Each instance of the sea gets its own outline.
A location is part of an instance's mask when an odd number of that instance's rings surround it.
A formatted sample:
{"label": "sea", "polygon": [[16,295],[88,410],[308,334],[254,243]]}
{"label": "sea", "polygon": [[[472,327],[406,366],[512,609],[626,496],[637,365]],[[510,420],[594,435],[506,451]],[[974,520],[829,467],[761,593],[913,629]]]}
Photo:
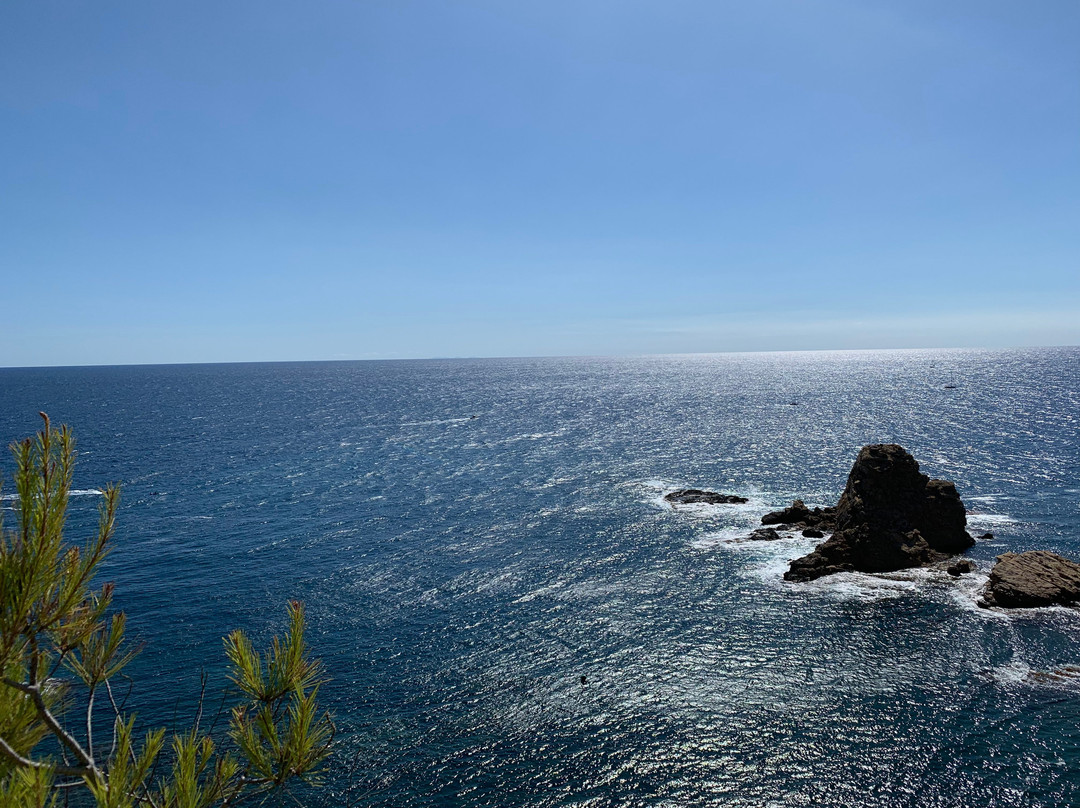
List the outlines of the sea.
{"label": "sea", "polygon": [[[206,674],[203,725],[221,733],[227,684],[222,635],[241,627],[261,644],[283,627],[289,599],[306,604],[309,644],[330,676],[318,695],[336,724],[335,748],[321,787],[295,792],[303,806],[882,806],[1080,806],[1080,613],[1063,607],[1009,612],[978,607],[989,569],[998,554],[1044,548],[1080,560],[1080,348],[760,353],[599,358],[551,358],[0,369],[0,440],[7,444],[40,428],[39,410],[73,429],[80,448],[67,536],[80,541],[93,531],[102,486],[115,481],[123,490],[114,549],[102,568],[141,652],[119,690],[141,726],[190,727]],[[956,580],[937,570],[835,575],[808,584],[783,581],[788,561],[811,550],[816,541],[792,534],[772,543],[744,541],[765,513],[801,497],[809,506],[835,504],[861,445],[901,443],[930,476],[955,482],[978,542],[969,552],[978,572]],[[671,507],[662,497],[686,486],[746,496],[747,504]],[[6,528],[13,527],[10,456],[1,461]]]}

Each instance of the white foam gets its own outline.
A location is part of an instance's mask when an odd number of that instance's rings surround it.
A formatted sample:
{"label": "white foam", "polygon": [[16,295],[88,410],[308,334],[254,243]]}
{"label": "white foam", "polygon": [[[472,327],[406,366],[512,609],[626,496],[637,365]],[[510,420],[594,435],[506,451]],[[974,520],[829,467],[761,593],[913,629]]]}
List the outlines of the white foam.
{"label": "white foam", "polygon": [[442,419],[437,419],[424,421],[408,422],[403,422],[397,425],[401,427],[412,426],[420,426],[435,425],[466,422],[473,419],[469,416],[465,417]]}
{"label": "white foam", "polygon": [[989,581],[989,571],[978,570],[972,573],[960,576],[949,590],[949,595],[957,604],[984,619],[1003,621],[1023,620],[1033,617],[1053,617],[1080,622],[1080,610],[1070,606],[1058,605],[1013,609],[979,606]]}
{"label": "white foam", "polygon": [[878,602],[914,595],[926,595],[933,591],[946,591],[953,600],[964,608],[980,612],[987,611],[977,606],[988,577],[985,573],[974,573],[954,578],[943,569],[935,567],[912,568],[883,573],[843,572],[825,576],[808,582],[788,583],[782,578],[793,559],[808,552],[815,544],[801,538],[769,543],[777,552],[747,571],[764,583],[776,587],[797,587],[799,592],[806,592],[837,600],[854,600],[862,602]]}
{"label": "white foam", "polygon": [[744,574],[758,580],[768,586],[775,587],[786,585],[782,575],[789,569],[791,561],[808,553],[816,546],[816,541],[808,541],[799,537],[764,543],[760,542],[745,542],[735,545],[741,548],[753,548],[766,553],[758,563],[747,568]]}
{"label": "white foam", "polygon": [[974,513],[967,513],[967,523],[969,527],[975,525],[990,526],[994,526],[1006,524],[1014,524],[1017,520],[1006,514]]}
{"label": "white foam", "polygon": [[989,578],[988,572],[977,570],[971,573],[960,576],[954,580],[953,585],[949,590],[949,597],[960,607],[977,614],[988,615],[997,610],[989,610],[978,605],[981,600]]}
{"label": "white foam", "polygon": [[[83,496],[98,496],[104,493],[101,489],[73,489],[68,492],[68,497]],[[20,498],[18,494],[5,494],[0,496],[0,501],[16,501]]]}
{"label": "white foam", "polygon": [[747,538],[749,531],[744,528],[731,527],[701,535],[689,543],[692,548],[701,550],[714,548],[720,545],[744,542]]}
{"label": "white foam", "polygon": [[890,573],[876,573],[846,572],[823,577],[800,585],[830,596],[867,602],[876,602],[911,595],[920,591],[934,575],[935,571],[924,569],[914,569]]}
{"label": "white foam", "polygon": [[514,604],[528,602],[542,596],[549,595],[566,586],[567,581],[557,581],[555,582],[538,588],[514,600]]}
{"label": "white foam", "polygon": [[990,677],[1000,684],[1006,686],[1021,686],[1074,689],[1080,688],[1080,666],[1069,664],[1053,670],[1036,669],[1019,660],[1013,660],[987,671]]}
{"label": "white foam", "polygon": [[759,491],[751,490],[736,490],[731,492],[748,499],[747,503],[708,504],[704,503],[684,504],[673,504],[663,498],[674,491],[696,486],[661,480],[649,480],[640,484],[645,490],[644,502],[660,510],[673,511],[695,518],[706,519],[724,516],[756,524],[761,516],[770,509],[769,503]]}
{"label": "white foam", "polygon": [[778,531],[780,538],[772,540],[753,539],[749,535],[756,530],[763,529],[758,523],[748,527],[732,526],[708,532],[690,542],[690,546],[696,549],[707,549],[721,546],[750,551],[763,552],[770,556],[784,556],[785,564],[799,556],[807,553],[825,539],[809,539],[802,537],[799,532],[789,531]]}
{"label": "white foam", "polygon": [[986,671],[988,675],[1000,684],[1005,686],[1023,684],[1031,672],[1030,666],[1014,660]]}

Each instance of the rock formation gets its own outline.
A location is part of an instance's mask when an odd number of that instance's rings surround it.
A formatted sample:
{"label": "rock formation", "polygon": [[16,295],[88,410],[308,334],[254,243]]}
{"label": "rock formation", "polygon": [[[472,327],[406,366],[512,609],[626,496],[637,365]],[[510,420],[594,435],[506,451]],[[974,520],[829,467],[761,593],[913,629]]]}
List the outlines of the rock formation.
{"label": "rock formation", "polygon": [[[941,561],[970,547],[975,542],[966,531],[966,512],[953,484],[942,480],[931,480],[919,471],[918,462],[901,447],[892,443],[864,446],[852,468],[844,491],[831,517],[834,523],[834,534],[808,555],[793,561],[784,577],[793,581],[806,581],[842,571],[884,572]],[[787,517],[813,513],[797,500],[791,508],[763,518],[787,522]],[[816,509],[819,521],[831,509]],[[800,519],[794,520],[808,527],[817,527]]]}
{"label": "rock formation", "polygon": [[735,495],[724,494],[696,489],[681,489],[665,495],[664,499],[673,505],[682,504],[740,504],[748,502],[747,498]]}
{"label": "rock formation", "polygon": [[788,508],[766,514],[761,520],[763,525],[781,524],[802,529],[811,528],[822,530],[831,531],[835,529],[836,508],[829,507],[825,508],[816,507],[812,510],[808,509],[802,500],[795,500],[792,505]]}
{"label": "rock formation", "polygon": [[1019,608],[1058,605],[1074,605],[1080,601],[1080,565],[1051,552],[1045,551],[1029,551],[1018,554],[1006,553],[998,556],[990,574],[989,582],[980,605],[1008,608]]}
{"label": "rock formation", "polygon": [[754,541],[772,541],[782,539],[781,535],[773,528],[759,528],[751,533],[748,538]]}
{"label": "rock formation", "polygon": [[973,572],[976,567],[973,561],[969,559],[960,559],[948,565],[946,571],[951,577],[956,577]]}

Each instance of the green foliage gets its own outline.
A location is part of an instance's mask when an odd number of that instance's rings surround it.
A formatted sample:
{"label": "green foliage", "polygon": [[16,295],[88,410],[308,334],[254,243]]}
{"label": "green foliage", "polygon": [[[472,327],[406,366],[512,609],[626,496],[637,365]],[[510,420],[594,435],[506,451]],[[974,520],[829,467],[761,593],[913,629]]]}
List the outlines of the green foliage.
{"label": "green foliage", "polygon": [[316,696],[324,675],[321,661],[308,659],[304,637],[304,614],[302,604],[292,601],[289,605],[289,629],[284,641],[274,638],[271,648],[265,655],[259,654],[241,631],[234,631],[225,640],[227,654],[233,667],[232,681],[256,703],[255,707],[242,705],[233,709],[229,735],[261,778],[278,786],[291,776],[301,776],[313,770],[330,741],[331,725],[317,720]]}
{"label": "green foliage", "polygon": [[[326,677],[320,661],[311,659],[304,638],[304,609],[297,601],[288,605],[288,632],[260,654],[241,630],[224,638],[231,680],[240,690],[240,703],[233,707],[224,750],[196,725],[166,745],[164,728],[135,738],[135,715],[124,715],[114,700],[111,683],[137,653],[124,644],[125,614],[109,613],[113,584],[95,585],[95,573],[110,549],[120,496],[115,485],[104,489],[97,533],[80,546],[67,543],[63,536],[74,463],[74,440],[68,428],[53,429],[44,413],[45,427],[35,438],[13,444],[18,524],[14,531],[0,531],[0,808],[55,806],[59,788],[85,788],[100,808],[206,808],[235,805],[251,797],[282,791],[294,780],[317,784],[320,765],[329,756],[334,726],[317,705],[317,692]],[[113,716],[106,738],[95,738],[95,702],[103,691]],[[66,707],[77,703],[84,712],[78,728],[65,725]],[[74,681],[58,678],[62,670],[74,675]]]}

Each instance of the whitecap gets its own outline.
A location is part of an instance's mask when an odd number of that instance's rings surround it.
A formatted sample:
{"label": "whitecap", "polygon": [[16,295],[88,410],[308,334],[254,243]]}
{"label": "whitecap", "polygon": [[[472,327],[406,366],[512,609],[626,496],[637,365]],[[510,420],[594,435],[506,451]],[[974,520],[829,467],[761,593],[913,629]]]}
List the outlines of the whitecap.
{"label": "whitecap", "polygon": [[1007,686],[1014,685],[1018,685],[1024,683],[1032,669],[1027,665],[1021,662],[1014,660],[987,670],[984,673],[1001,685]]}
{"label": "whitecap", "polygon": [[436,419],[423,421],[405,422],[400,423],[396,426],[402,427],[413,426],[420,426],[435,425],[466,422],[472,419],[472,415],[468,417],[463,417],[443,419]]}
{"label": "whitecap", "polygon": [[990,615],[997,610],[989,610],[979,605],[990,576],[986,571],[976,570],[977,571],[957,577],[949,591],[949,596],[951,600],[965,610],[984,615]]}
{"label": "whitecap", "polygon": [[798,585],[811,591],[840,599],[850,599],[866,602],[877,602],[911,595],[920,591],[929,580],[942,574],[936,571],[922,568],[888,573],[844,572],[822,577],[810,582],[800,582]]}
{"label": "whitecap", "polygon": [[1021,686],[1073,689],[1080,688],[1080,664],[1067,664],[1052,670],[1037,669],[1019,660],[1012,660],[985,672],[991,678],[1002,686]]}
{"label": "whitecap", "polygon": [[771,540],[752,539],[750,534],[762,527],[756,523],[748,527],[731,526],[703,534],[690,542],[690,546],[696,549],[705,549],[722,546],[758,552],[764,551],[769,555],[782,555],[786,564],[799,555],[807,554],[824,539],[807,539],[798,532],[792,531],[778,531],[780,538]]}
{"label": "whitecap", "polygon": [[967,513],[967,523],[969,527],[974,526],[994,526],[1010,524],[1015,524],[1017,520],[1006,514],[976,513]]}
{"label": "whitecap", "polygon": [[[101,489],[73,489],[68,492],[68,497],[87,496],[98,496],[104,493]],[[0,495],[0,501],[16,501],[20,498],[17,493]]]}
{"label": "whitecap", "polygon": [[517,603],[523,603],[528,602],[540,597],[551,594],[566,586],[567,581],[556,581],[556,582],[540,587],[526,594],[519,597],[512,602]]}
{"label": "whitecap", "polygon": [[696,538],[690,542],[690,546],[695,549],[710,549],[719,545],[728,544],[746,541],[749,531],[744,528],[729,527],[718,531],[713,531],[704,534]]}

